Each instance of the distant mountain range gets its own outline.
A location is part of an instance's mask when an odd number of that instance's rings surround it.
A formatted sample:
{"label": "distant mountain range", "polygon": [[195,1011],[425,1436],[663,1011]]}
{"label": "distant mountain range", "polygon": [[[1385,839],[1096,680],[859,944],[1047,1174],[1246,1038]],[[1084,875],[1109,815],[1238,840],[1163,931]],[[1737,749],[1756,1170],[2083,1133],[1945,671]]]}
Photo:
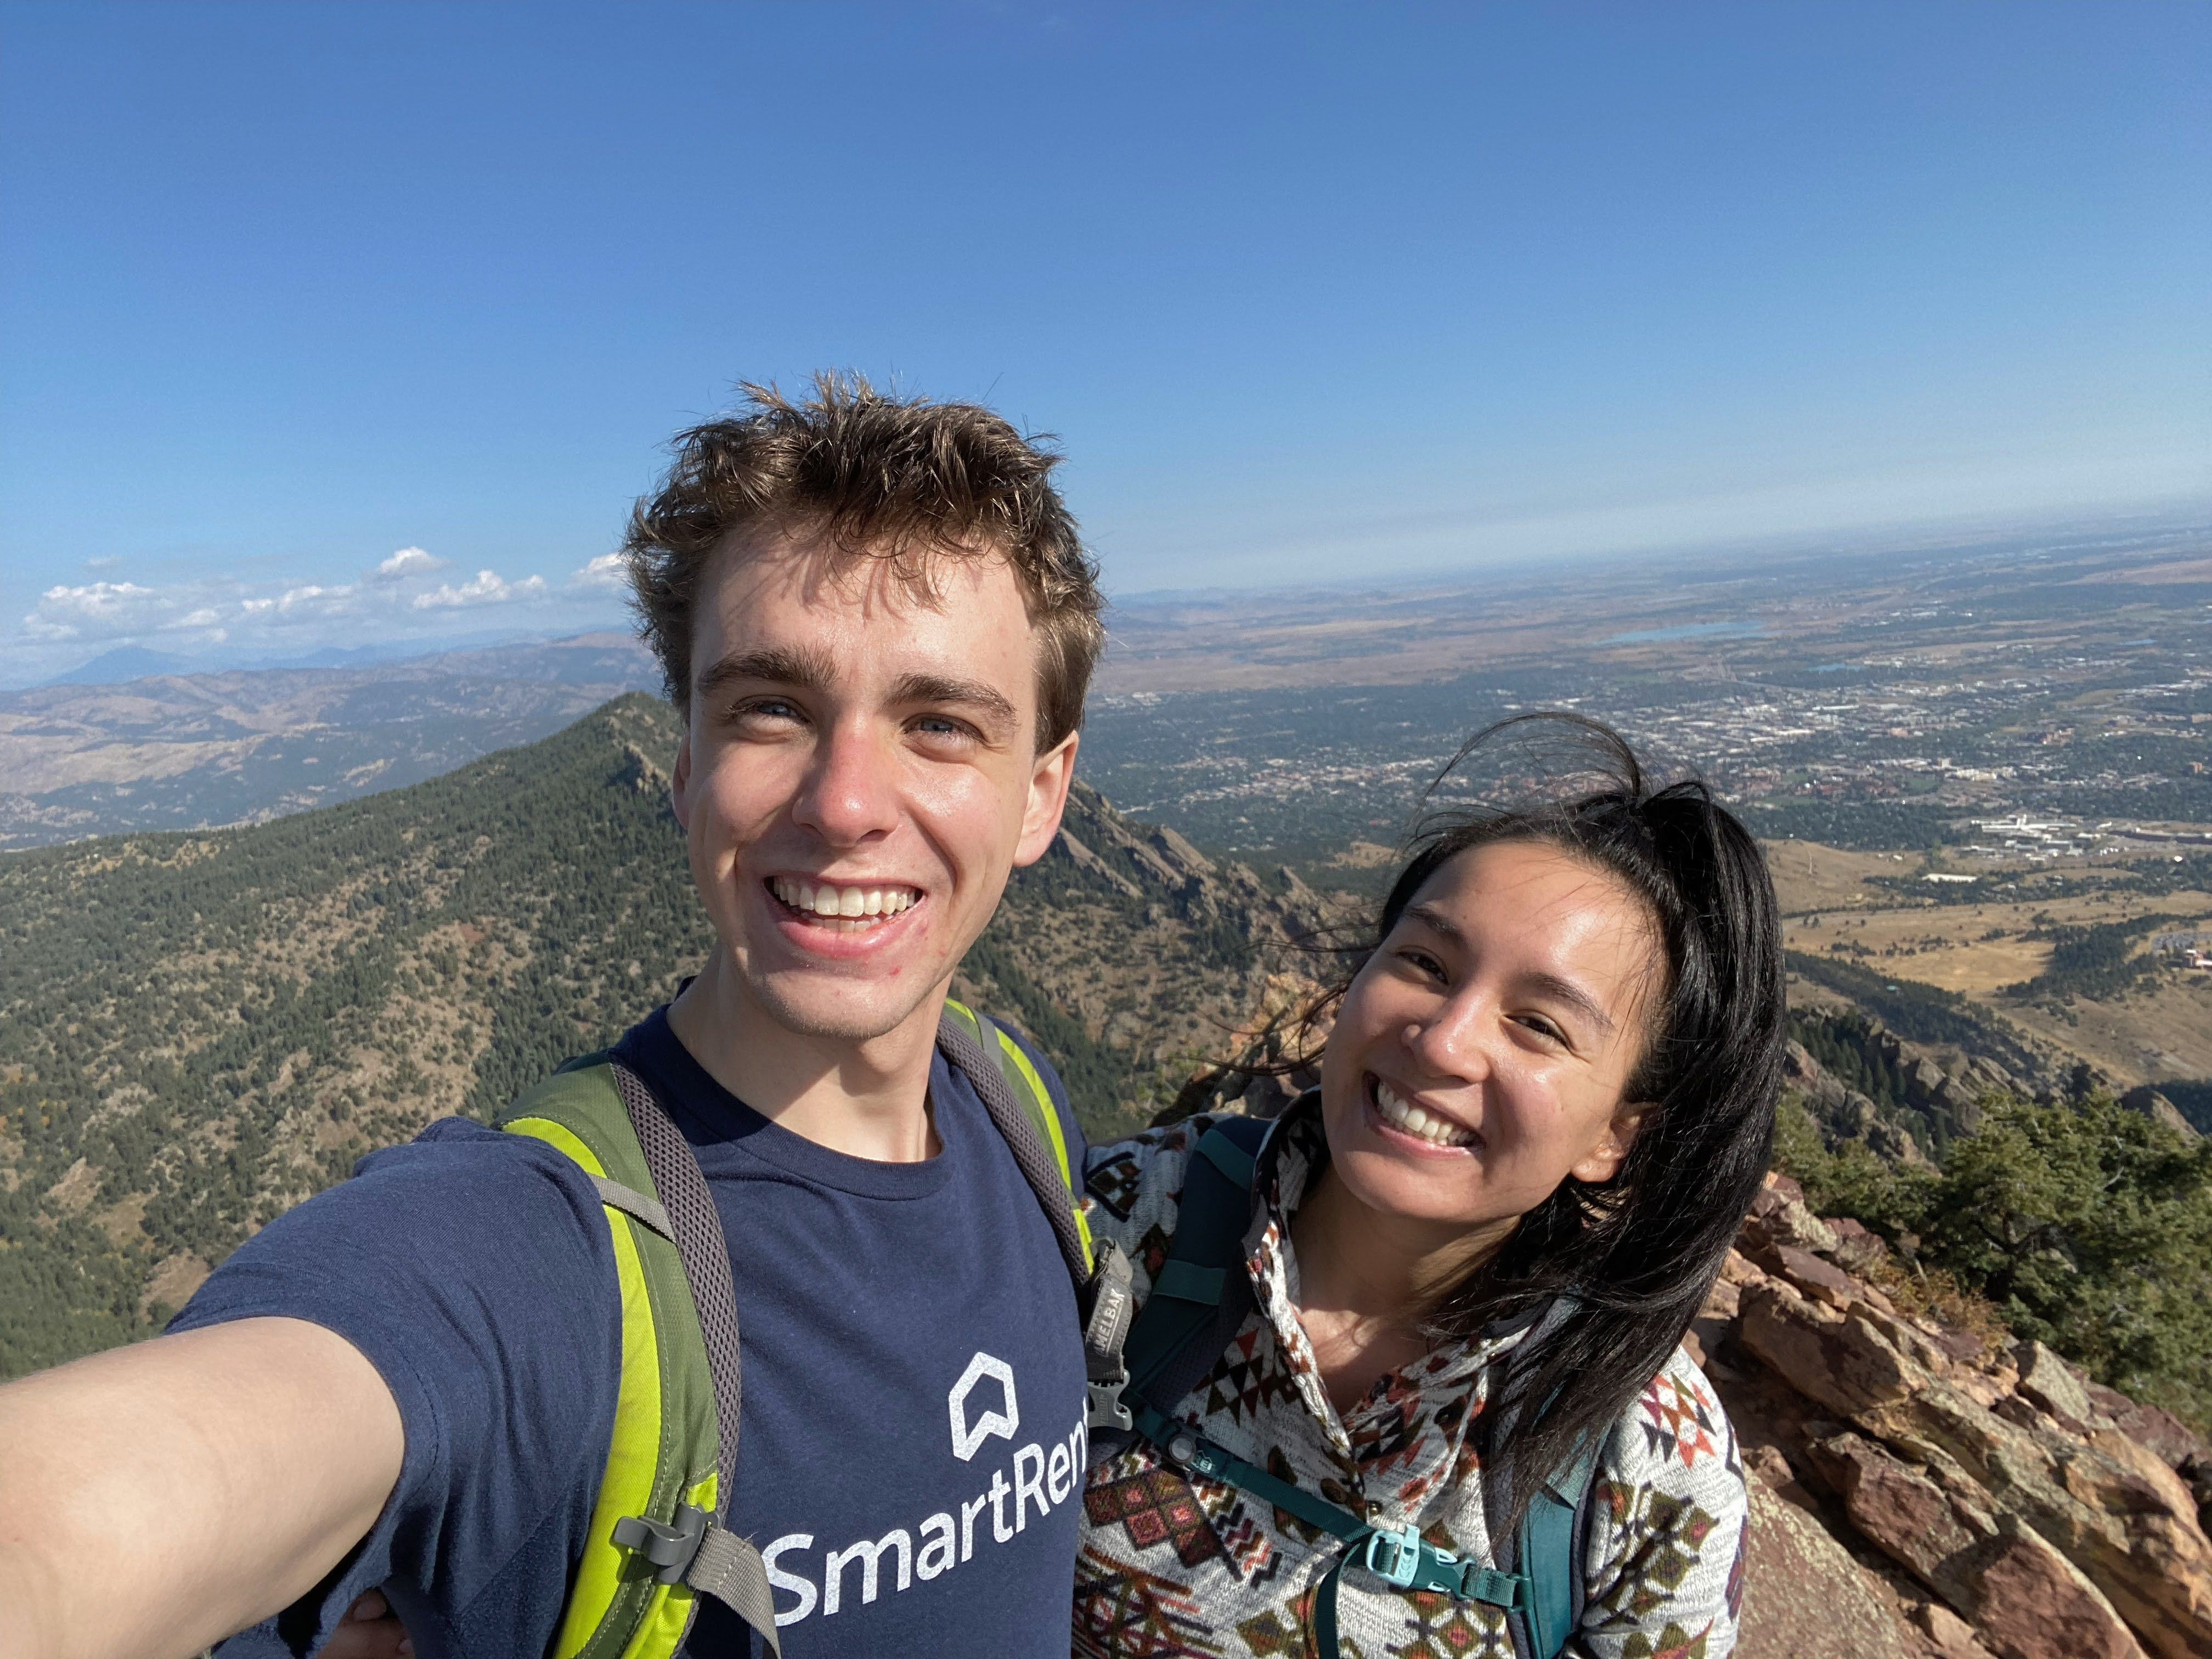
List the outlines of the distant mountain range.
{"label": "distant mountain range", "polygon": [[614,696],[659,684],[651,654],[629,635],[607,632],[548,643],[507,644],[391,661],[205,673],[166,673],[161,654],[131,647],[107,653],[54,684],[0,695],[0,848],[46,845],[90,835],[256,821],[425,780],[499,748],[548,736]]}
{"label": "distant mountain range", "polygon": [[[406,1137],[434,1115],[493,1109],[566,1056],[598,1048],[670,994],[709,943],[665,795],[676,717],[658,698],[630,694],[545,740],[494,754],[430,781],[246,828],[94,839],[0,858],[0,1378],[145,1333],[257,1225],[345,1174],[363,1151]],[[1263,999],[1276,943],[1322,925],[1318,901],[1292,880],[1205,859],[1172,831],[1134,824],[1079,785],[1060,841],[1035,869],[1016,873],[999,915],[963,968],[960,992],[1035,1034],[1059,1062],[1080,1113],[1095,1133],[1127,1133],[1175,1094],[1196,1061],[1235,1051],[1234,1030]],[[420,695],[452,697],[509,682],[490,676],[435,678]]]}

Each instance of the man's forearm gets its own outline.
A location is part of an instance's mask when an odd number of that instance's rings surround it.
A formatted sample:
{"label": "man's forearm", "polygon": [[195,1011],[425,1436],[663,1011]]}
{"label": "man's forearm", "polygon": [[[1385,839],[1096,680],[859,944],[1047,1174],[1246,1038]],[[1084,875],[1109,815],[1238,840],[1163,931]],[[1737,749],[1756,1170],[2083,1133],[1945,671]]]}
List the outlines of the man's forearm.
{"label": "man's forearm", "polygon": [[287,1606],[313,1588],[373,1526],[398,1475],[405,1442],[397,1407],[375,1368],[341,1337],[303,1321],[259,1318],[155,1340],[0,1387],[0,1659],[183,1659]]}

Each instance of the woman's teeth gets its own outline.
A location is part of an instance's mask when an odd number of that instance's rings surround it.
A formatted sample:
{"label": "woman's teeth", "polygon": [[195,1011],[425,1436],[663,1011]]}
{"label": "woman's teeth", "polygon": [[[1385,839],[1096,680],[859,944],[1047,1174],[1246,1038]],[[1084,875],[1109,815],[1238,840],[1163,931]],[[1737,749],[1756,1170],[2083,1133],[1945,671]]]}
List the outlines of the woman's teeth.
{"label": "woman's teeth", "polygon": [[1386,1084],[1376,1079],[1374,1092],[1379,1115],[1393,1127],[1440,1146],[1455,1147],[1471,1146],[1479,1139],[1474,1133],[1401,1100]]}
{"label": "woman's teeth", "polygon": [[800,912],[822,917],[843,919],[887,918],[909,908],[920,895],[906,887],[845,887],[814,884],[789,878],[773,878],[769,884],[775,897],[787,906]]}

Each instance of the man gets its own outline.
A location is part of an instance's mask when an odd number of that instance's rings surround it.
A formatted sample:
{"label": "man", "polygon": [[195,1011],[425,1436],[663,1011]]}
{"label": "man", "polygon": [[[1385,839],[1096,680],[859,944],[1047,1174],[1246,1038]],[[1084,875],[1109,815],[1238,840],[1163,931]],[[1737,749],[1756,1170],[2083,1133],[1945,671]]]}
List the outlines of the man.
{"label": "man", "polygon": [[[639,608],[684,722],[671,792],[716,947],[674,1001],[628,1031],[615,1052],[673,1117],[702,1166],[726,1238],[744,1342],[743,1433],[726,1524],[762,1549],[785,1652],[1065,1654],[1079,1479],[1046,1478],[1046,1451],[1082,1431],[1086,1379],[1073,1291],[1050,1224],[972,1089],[933,1046],[951,975],[994,912],[1011,870],[1042,857],[1055,836],[1073,773],[1083,696],[1103,638],[1094,574],[1040,453],[986,410],[881,397],[860,382],[823,379],[804,403],[755,387],[747,410],[684,434],[668,481],[635,515],[629,539]],[[582,1169],[543,1142],[449,1120],[270,1225],[218,1271],[165,1336],[0,1389],[0,1656],[185,1655],[275,1614],[256,1643],[310,1650],[380,1586],[422,1655],[530,1656],[550,1650],[588,1528],[614,1424],[624,1326],[606,1210]],[[727,1608],[705,1605],[688,1650],[741,1655],[754,1640]]]}

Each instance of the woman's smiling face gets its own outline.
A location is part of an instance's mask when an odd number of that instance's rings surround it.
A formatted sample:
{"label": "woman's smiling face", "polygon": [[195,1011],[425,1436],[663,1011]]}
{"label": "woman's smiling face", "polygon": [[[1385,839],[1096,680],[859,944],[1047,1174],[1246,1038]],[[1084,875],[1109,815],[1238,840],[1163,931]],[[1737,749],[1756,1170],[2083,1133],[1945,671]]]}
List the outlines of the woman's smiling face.
{"label": "woman's smiling face", "polygon": [[1616,877],[1545,842],[1492,842],[1455,856],[1432,874],[1349,988],[1323,1057],[1322,1111],[1335,1172],[1354,1198],[1377,1213],[1469,1229],[1509,1220],[1535,1208],[1568,1176],[1602,1182],[1618,1171],[1641,1112],[1623,1093],[1642,1054],[1668,975],[1656,922],[1646,903]]}

